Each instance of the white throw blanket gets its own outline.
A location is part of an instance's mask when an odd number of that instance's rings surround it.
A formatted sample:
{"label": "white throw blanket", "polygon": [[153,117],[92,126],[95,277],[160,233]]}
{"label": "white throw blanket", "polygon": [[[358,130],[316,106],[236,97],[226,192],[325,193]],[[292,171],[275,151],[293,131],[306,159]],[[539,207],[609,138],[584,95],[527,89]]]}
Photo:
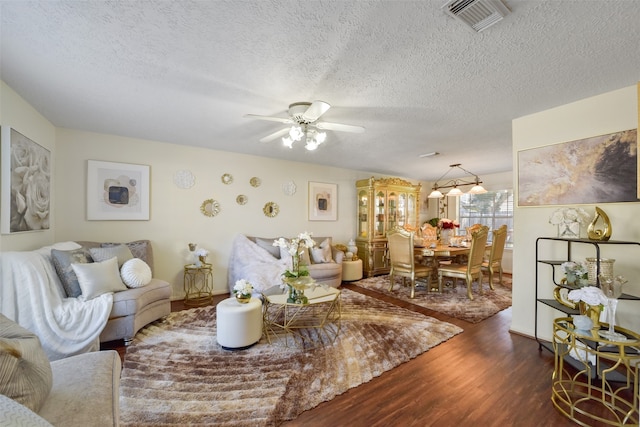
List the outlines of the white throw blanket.
{"label": "white throw blanket", "polygon": [[229,261],[228,274],[228,285],[231,292],[237,280],[244,279],[250,282],[253,286],[255,291],[262,293],[266,292],[270,293],[279,288],[282,283],[282,273],[287,269],[291,268],[291,259],[278,259],[249,239],[244,235],[238,234],[233,242]]}
{"label": "white throw blanket", "polygon": [[82,301],[75,298],[67,298],[52,262],[50,249],[55,248],[66,250],[78,248],[80,246],[72,242],[42,248],[34,251],[10,252],[0,252],[0,312],[25,328],[37,334],[49,359],[55,360],[90,351],[99,350],[99,336],[105,326],[112,308],[113,296],[109,293],[88,301]]}

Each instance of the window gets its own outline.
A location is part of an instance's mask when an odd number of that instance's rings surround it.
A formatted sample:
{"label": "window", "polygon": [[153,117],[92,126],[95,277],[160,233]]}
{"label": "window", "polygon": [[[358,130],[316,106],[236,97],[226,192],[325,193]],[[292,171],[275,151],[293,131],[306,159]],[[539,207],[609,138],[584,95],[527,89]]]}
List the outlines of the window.
{"label": "window", "polygon": [[[499,190],[477,195],[469,194],[464,194],[460,196],[458,217],[461,232],[471,225],[478,223],[489,227],[490,230],[495,230],[505,223],[507,226],[507,237],[506,248],[513,248],[513,190]],[[488,239],[490,243],[493,237],[491,232]]]}

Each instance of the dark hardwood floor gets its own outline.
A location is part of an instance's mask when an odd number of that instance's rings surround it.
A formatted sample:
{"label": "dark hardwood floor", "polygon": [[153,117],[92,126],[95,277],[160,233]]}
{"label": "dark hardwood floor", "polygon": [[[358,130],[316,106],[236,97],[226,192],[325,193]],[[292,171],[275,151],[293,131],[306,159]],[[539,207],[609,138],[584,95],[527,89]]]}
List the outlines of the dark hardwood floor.
{"label": "dark hardwood floor", "polygon": [[[361,292],[462,327],[464,332],[402,365],[309,411],[304,412],[296,419],[282,425],[287,426],[470,426],[478,427],[495,426],[576,426],[553,407],[551,400],[551,378],[554,362],[552,354],[546,350],[540,351],[535,340],[509,332],[511,308],[477,324],[470,324],[391,297],[382,296],[345,283],[343,287]],[[123,358],[125,351],[121,341],[102,346],[118,350]],[[171,304],[174,311],[185,309],[180,300]],[[215,297],[214,304],[228,296]]]}

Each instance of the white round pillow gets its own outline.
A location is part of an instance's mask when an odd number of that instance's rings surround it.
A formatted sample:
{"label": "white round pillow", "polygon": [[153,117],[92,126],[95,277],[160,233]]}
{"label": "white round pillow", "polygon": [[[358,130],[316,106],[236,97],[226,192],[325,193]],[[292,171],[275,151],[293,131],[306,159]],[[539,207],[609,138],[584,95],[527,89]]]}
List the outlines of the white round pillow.
{"label": "white round pillow", "polygon": [[152,273],[149,265],[139,258],[134,258],[125,262],[122,266],[120,272],[123,281],[128,288],[138,288],[146,285],[152,280]]}

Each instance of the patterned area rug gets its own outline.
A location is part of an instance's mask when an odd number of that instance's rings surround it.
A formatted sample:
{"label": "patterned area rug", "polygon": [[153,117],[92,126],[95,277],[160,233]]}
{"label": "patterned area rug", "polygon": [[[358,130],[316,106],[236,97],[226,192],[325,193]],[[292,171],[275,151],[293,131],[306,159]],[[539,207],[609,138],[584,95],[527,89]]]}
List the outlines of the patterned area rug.
{"label": "patterned area rug", "polygon": [[494,283],[495,290],[491,290],[485,280],[483,287],[484,295],[479,295],[476,281],[472,287],[474,300],[469,300],[466,294],[466,284],[459,280],[458,287],[446,286],[442,294],[435,292],[427,292],[425,282],[418,282],[416,286],[415,299],[410,298],[410,287],[408,278],[406,287],[402,287],[402,279],[396,276],[393,291],[389,291],[389,275],[381,275],[354,282],[351,284],[388,295],[429,309],[459,319],[472,323],[477,323],[507,308],[512,305],[511,286],[511,277],[503,277],[504,286]]}
{"label": "patterned area rug", "polygon": [[273,346],[263,340],[247,350],[225,351],[217,344],[215,307],[198,308],[172,313],[164,323],[157,322],[140,331],[127,349],[121,378],[120,399],[122,426],[186,425],[191,424],[226,426],[273,426],[294,418],[302,412],[372,379],[462,332],[461,328],[343,288],[341,333],[333,344],[313,350],[304,351]]}

